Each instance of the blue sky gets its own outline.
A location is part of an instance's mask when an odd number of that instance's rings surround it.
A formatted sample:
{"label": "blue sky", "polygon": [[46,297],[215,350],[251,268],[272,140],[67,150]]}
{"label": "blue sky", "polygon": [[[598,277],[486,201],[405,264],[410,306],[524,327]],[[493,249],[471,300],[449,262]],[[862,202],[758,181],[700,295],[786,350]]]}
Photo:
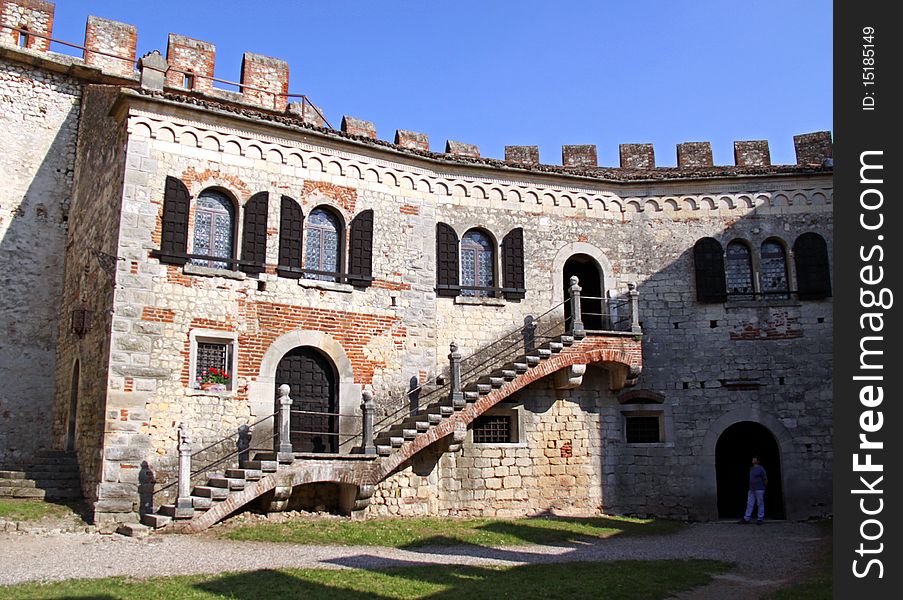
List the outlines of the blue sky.
{"label": "blue sky", "polygon": [[539,145],[542,163],[559,164],[561,144],[597,144],[600,165],[618,165],[618,143],[652,142],[659,166],[674,166],[677,142],[711,140],[716,164],[733,164],[733,140],[769,139],[773,163],[795,163],[792,135],[832,128],[832,3],[824,0],[772,1],[501,2],[460,0],[453,2],[308,2],[284,0],[245,2],[198,0],[139,2],[132,0],[57,0],[54,37],[82,44],[86,17],[91,14],[137,25],[139,56],[155,48],[164,52],[169,31],[215,43],[217,50],[216,77],[237,81],[244,50],[287,59],[291,70],[290,92],[308,94],[336,128],[345,114],[375,122],[379,138],[392,140],[396,128],[429,133],[433,151],[443,151],[446,138],[480,145],[483,156],[503,157],[505,145]]}

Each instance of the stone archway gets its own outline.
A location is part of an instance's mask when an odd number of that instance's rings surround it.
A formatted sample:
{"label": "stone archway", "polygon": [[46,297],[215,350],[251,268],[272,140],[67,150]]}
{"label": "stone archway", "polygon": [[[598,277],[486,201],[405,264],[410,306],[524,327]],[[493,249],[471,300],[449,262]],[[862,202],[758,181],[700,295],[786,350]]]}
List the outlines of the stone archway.
{"label": "stone archway", "polygon": [[723,519],[736,519],[742,516],[746,504],[748,485],[748,475],[752,456],[757,456],[759,462],[765,469],[768,476],[768,485],[765,498],[766,518],[773,519],[783,519],[785,515],[784,510],[780,449],[775,438],[767,428],[758,423],[750,421],[742,421],[729,426],[720,436],[716,444],[716,477],[718,518]]}
{"label": "stone archway", "polygon": [[74,363],[70,385],[69,404],[67,416],[66,452],[72,453],[76,451],[77,425],[79,395],[80,379],[80,363],[77,359]]}
{"label": "stone archway", "polygon": [[[571,256],[566,260],[562,269],[563,293],[566,298],[569,293],[571,276],[577,276],[581,290],[581,304],[582,320],[585,330],[597,331],[606,330],[606,310],[604,282],[604,275],[601,267],[596,260],[586,254],[579,253]],[[566,320],[571,317],[571,304],[567,301],[564,306]]]}

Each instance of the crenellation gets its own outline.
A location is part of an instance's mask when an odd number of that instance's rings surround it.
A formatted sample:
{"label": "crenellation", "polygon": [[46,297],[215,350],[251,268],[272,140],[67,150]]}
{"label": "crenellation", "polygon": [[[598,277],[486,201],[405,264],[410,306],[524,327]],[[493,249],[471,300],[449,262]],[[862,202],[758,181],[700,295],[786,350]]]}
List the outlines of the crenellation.
{"label": "crenellation", "polygon": [[127,77],[134,77],[137,40],[137,27],[93,16],[89,16],[87,20],[83,59],[86,65],[95,66],[120,76]]}
{"label": "crenellation", "polygon": [[623,144],[619,145],[620,163],[621,169],[638,169],[647,170],[655,168],[654,148],[652,144]]}
{"label": "crenellation", "polygon": [[428,152],[430,151],[429,139],[426,134],[405,130],[398,129],[395,134],[394,143],[403,148],[418,150]]}
{"label": "crenellation", "polygon": [[244,52],[241,70],[241,92],[244,100],[249,103],[282,112],[286,109],[289,86],[289,68],[286,62],[278,59],[248,52]]}
{"label": "crenellation", "polygon": [[566,167],[594,167],[598,166],[596,145],[566,145],[562,147],[562,165]]}
{"label": "crenellation", "polygon": [[770,166],[771,164],[768,140],[758,140],[756,141],[734,141],[734,161],[737,166]]}
{"label": "crenellation", "polygon": [[713,163],[711,142],[686,142],[677,145],[677,160],[678,168],[712,167]]}
{"label": "crenellation", "polygon": [[[50,47],[50,38],[52,34],[55,7],[54,3],[44,0],[0,0],[0,39],[3,43],[23,48],[37,52],[47,52]],[[13,31],[16,29],[25,31]],[[38,35],[28,35],[33,33]]]}
{"label": "crenellation", "polygon": [[342,131],[351,135],[355,135],[367,137],[372,139],[376,139],[377,135],[374,123],[345,115],[342,119],[341,126]]}
{"label": "crenellation", "polygon": [[213,83],[215,60],[215,46],[211,43],[171,33],[168,37],[166,59],[169,69],[166,74],[166,86],[201,93],[211,93],[213,89]]}
{"label": "crenellation", "polygon": [[827,162],[833,160],[833,149],[831,133],[826,131],[803,134],[794,136],[794,143],[797,160],[797,164],[802,165],[823,165]]}
{"label": "crenellation", "polygon": [[470,144],[448,140],[446,144],[445,153],[457,156],[476,158],[480,158],[480,151],[478,145]]}

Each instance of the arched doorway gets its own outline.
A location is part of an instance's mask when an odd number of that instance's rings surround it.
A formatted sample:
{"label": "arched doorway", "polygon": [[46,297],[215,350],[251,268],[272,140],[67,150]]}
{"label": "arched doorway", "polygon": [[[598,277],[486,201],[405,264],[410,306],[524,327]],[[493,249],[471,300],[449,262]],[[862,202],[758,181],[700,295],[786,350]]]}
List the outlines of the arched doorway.
{"label": "arched doorway", "polygon": [[737,519],[743,516],[746,504],[748,488],[748,476],[752,456],[757,456],[761,465],[765,468],[768,478],[768,485],[765,497],[765,509],[766,519],[784,519],[784,513],[780,450],[773,434],[761,424],[750,421],[743,421],[726,428],[717,441],[715,450],[716,466],[718,518],[725,519]]}
{"label": "arched doorway", "polygon": [[[575,254],[567,259],[563,268],[564,298],[569,299],[570,277],[578,276],[582,300],[581,305],[582,319],[585,330],[606,330],[605,322],[603,274],[600,266],[591,256],[584,254]],[[567,300],[564,305],[567,320],[571,317],[571,304]]]}
{"label": "arched doorway", "polygon": [[70,399],[67,420],[67,430],[66,451],[70,453],[76,451],[77,420],[80,377],[80,368],[79,361],[76,361],[73,368],[70,387]]}
{"label": "arched doorway", "polygon": [[292,412],[290,421],[291,441],[294,452],[335,453],[338,449],[338,378],[334,365],[326,356],[316,349],[308,346],[301,346],[293,349],[283,356],[276,369],[276,387],[285,384],[291,386],[292,410],[305,412]]}

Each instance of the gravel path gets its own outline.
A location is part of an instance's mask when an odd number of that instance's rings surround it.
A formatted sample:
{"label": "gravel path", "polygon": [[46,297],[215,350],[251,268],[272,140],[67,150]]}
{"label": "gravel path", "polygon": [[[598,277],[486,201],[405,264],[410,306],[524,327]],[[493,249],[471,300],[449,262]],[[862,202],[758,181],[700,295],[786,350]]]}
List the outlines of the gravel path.
{"label": "gravel path", "polygon": [[222,540],[209,535],[158,535],[142,538],[89,534],[0,534],[0,584],[80,578],[99,578],[117,575],[142,577],[297,567],[381,569],[387,567],[432,564],[504,565],[572,561],[601,561],[623,559],[706,558],[736,562],[737,567],[708,586],[679,598],[754,598],[795,577],[813,564],[821,534],[817,525],[802,523],[767,523],[763,526],[717,523],[691,524],[674,535],[609,539],[588,543],[500,548],[489,548],[470,546],[400,549],[377,547],[315,546]]}

